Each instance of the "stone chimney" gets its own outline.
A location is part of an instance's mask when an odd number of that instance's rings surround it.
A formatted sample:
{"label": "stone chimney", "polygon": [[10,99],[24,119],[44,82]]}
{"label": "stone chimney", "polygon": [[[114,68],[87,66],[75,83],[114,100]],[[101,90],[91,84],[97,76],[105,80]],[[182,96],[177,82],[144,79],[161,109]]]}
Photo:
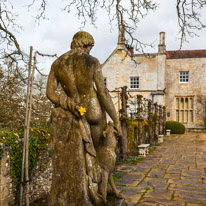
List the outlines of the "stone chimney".
{"label": "stone chimney", "polygon": [[160,38],[158,48],[158,53],[165,53],[166,52],[165,37],[165,32],[160,32]]}
{"label": "stone chimney", "polygon": [[118,43],[118,47],[125,47],[125,34],[124,25],[122,24],[119,25],[119,30]]}

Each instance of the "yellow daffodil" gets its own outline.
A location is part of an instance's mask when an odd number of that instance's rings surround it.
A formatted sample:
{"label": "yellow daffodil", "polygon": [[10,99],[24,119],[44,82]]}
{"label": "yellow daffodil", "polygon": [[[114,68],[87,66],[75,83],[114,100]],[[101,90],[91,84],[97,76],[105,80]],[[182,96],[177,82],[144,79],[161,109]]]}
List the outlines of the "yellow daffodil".
{"label": "yellow daffodil", "polygon": [[82,107],[81,105],[79,109],[78,111],[79,111],[81,116],[83,116],[86,112],[86,108]]}

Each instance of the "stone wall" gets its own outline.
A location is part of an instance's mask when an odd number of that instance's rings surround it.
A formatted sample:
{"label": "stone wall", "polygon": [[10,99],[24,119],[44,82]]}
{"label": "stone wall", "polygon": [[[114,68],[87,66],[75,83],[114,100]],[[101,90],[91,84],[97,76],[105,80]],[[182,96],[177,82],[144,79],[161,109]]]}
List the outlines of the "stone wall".
{"label": "stone wall", "polygon": [[[165,64],[166,54],[148,54],[147,56],[143,55],[137,54],[132,57],[126,48],[117,48],[110,56],[102,66],[103,75],[107,80],[107,87],[109,91],[113,91],[117,88],[124,86],[127,86],[127,91],[133,96],[139,94],[148,99],[153,99],[153,102],[157,102],[158,104],[165,105],[165,98],[163,94],[159,95],[157,94],[152,97],[152,93],[156,93],[164,91],[165,86]],[[117,111],[121,110],[120,105],[120,98],[117,93],[111,92],[112,98]],[[130,89],[130,77],[139,77],[139,89]]]}
{"label": "stone wall", "polygon": [[[176,97],[186,97],[190,96],[195,99],[193,103],[194,115],[194,121],[184,125],[188,128],[195,127],[204,127],[204,117],[206,116],[205,111],[206,103],[205,99],[206,95],[206,58],[186,58],[184,59],[166,59],[166,73],[165,77],[166,85],[166,100],[167,110],[170,114],[169,120],[176,120]],[[189,83],[179,83],[179,71],[189,71]]]}
{"label": "stone wall", "polygon": [[[128,55],[126,50],[122,49],[123,50],[116,50],[112,56],[104,63],[102,71],[103,71],[103,76],[107,78],[107,86],[109,90],[113,90],[118,87],[127,86],[129,90],[130,84],[130,77],[136,76],[139,77],[140,81],[140,88],[135,90],[141,91],[142,90],[152,90],[156,91],[157,89],[157,55],[151,55],[146,57],[146,58],[141,55],[136,55],[132,57]],[[133,90],[131,89],[131,91],[135,91]]]}
{"label": "stone wall", "polygon": [[9,157],[8,152],[5,151],[3,156],[1,160],[0,161],[0,206],[6,206],[10,204],[8,203],[12,200],[11,187],[11,180],[9,176]]}
{"label": "stone wall", "polygon": [[30,193],[30,201],[32,201],[42,196],[47,196],[50,191],[51,187],[52,179],[52,173],[53,169],[52,164],[52,159],[47,151],[46,153],[41,154],[37,165],[35,169],[33,171],[31,176]]}
{"label": "stone wall", "polygon": [[[50,192],[52,177],[52,159],[47,151],[39,155],[41,156],[40,157],[38,163],[36,167],[33,171],[31,175],[30,192],[30,200],[31,202],[36,199],[43,196],[44,197]],[[8,152],[4,152],[4,154],[1,160],[0,161],[0,206],[3,206],[16,205],[14,201],[14,195],[12,191],[12,188],[11,179],[9,175],[9,154]]]}
{"label": "stone wall", "polygon": [[[180,121],[188,128],[199,128],[206,127],[206,57],[197,58],[195,55],[197,53],[199,55],[198,51],[188,58],[179,56],[176,54],[177,58],[170,58],[164,48],[162,52],[151,54],[137,54],[131,55],[127,48],[122,46],[120,49],[118,46],[102,66],[103,76],[107,78],[107,87],[110,92],[120,87],[127,86],[127,91],[133,96],[139,94],[148,99],[152,99],[153,102],[156,102],[161,105],[166,105],[168,115],[167,120]],[[184,98],[191,97],[193,100],[193,120],[189,121],[181,120],[176,117],[176,97]],[[189,83],[179,83],[179,71],[189,71]],[[139,89],[130,89],[130,77],[139,77]],[[117,111],[120,111],[120,98],[117,93],[111,93]],[[182,51],[182,53],[186,52],[187,56],[188,54],[186,51]],[[187,116],[185,112],[183,114]]]}

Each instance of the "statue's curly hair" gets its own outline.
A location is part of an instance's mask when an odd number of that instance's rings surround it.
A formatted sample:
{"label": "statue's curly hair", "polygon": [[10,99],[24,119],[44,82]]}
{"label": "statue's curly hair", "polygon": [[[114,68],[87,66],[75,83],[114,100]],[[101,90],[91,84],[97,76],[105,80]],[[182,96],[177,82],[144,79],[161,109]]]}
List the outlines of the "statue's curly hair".
{"label": "statue's curly hair", "polygon": [[73,36],[73,39],[71,45],[71,49],[80,48],[84,48],[88,46],[93,46],[94,44],[94,40],[92,36],[92,34],[91,36],[88,32],[82,31],[78,32]]}

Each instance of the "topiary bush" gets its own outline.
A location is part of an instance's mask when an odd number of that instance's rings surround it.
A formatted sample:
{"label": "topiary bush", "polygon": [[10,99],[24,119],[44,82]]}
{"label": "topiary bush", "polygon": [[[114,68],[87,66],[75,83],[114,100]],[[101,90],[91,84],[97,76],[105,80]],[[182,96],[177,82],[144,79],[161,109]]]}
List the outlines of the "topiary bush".
{"label": "topiary bush", "polygon": [[166,130],[169,129],[167,130],[171,130],[171,134],[184,134],[185,132],[185,127],[182,123],[175,121],[167,121],[166,124]]}

